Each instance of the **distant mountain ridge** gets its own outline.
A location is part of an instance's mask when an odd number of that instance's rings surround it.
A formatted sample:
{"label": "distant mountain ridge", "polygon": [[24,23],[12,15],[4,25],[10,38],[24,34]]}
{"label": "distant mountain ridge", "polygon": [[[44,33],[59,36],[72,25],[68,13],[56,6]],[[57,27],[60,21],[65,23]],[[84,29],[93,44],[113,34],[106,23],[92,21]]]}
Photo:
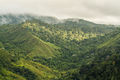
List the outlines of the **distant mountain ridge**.
{"label": "distant mountain ridge", "polygon": [[17,15],[11,14],[2,14],[4,15],[0,15],[0,25],[7,24],[18,24],[26,21],[27,20],[38,19],[44,22],[51,24],[59,23],[61,21],[57,19],[58,18],[47,16],[39,16],[28,14],[15,14]]}
{"label": "distant mountain ridge", "polygon": [[[74,18],[60,19],[57,18],[52,16],[42,16],[30,14],[0,14],[0,25],[7,24],[19,24],[28,20],[30,20],[37,19],[49,24],[54,24],[63,23],[70,22],[83,23],[96,24],[96,23],[82,19],[78,18]],[[119,27],[119,25],[114,25],[116,27]],[[114,26],[112,25],[110,25],[110,26]]]}

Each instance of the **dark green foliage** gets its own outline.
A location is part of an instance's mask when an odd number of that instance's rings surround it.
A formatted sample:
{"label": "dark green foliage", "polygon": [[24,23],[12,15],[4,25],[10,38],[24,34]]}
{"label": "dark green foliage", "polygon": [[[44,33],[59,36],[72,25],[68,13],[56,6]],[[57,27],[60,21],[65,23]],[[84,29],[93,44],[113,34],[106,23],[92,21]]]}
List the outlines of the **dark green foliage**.
{"label": "dark green foliage", "polygon": [[24,67],[12,67],[11,70],[15,73],[20,75],[24,77],[28,80],[36,80],[37,78],[37,76],[31,71],[23,66]]}
{"label": "dark green foliage", "polygon": [[70,79],[75,80],[75,79],[80,80],[119,80],[120,76],[119,77],[120,68],[119,70],[120,64],[119,65],[120,57],[120,48],[119,44],[120,36],[119,31],[117,31],[112,34],[107,35],[108,38],[109,36],[109,39],[104,39],[107,40],[102,43],[103,44],[98,45],[98,49],[93,50],[94,56],[95,57],[93,61],[91,61],[93,62],[87,65],[84,65],[80,67],[79,71],[75,72],[74,71],[72,75],[67,74],[71,77],[68,77],[66,80],[70,78]]}
{"label": "dark green foliage", "polygon": [[11,56],[7,51],[0,49],[0,67],[8,67],[10,65],[12,57]]}

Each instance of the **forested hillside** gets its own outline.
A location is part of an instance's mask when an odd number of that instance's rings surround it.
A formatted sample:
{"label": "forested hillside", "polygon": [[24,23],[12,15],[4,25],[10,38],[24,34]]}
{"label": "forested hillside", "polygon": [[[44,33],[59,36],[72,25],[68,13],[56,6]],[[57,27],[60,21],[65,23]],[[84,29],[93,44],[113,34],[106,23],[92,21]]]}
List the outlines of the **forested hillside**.
{"label": "forested hillside", "polygon": [[120,53],[119,55],[120,51],[119,49],[120,47],[119,43],[120,37],[120,29],[118,29],[118,30],[114,32],[107,35],[105,36],[107,37],[103,38],[105,37],[101,38],[106,40],[102,43],[103,44],[98,45],[96,49],[93,49],[92,54],[94,55],[94,59],[93,60],[90,64],[84,65],[82,65],[79,69],[74,72],[71,72],[71,74],[68,74],[65,79],[64,77],[63,80],[119,80],[120,76],[119,75],[120,68],[119,70],[120,64],[119,65],[120,57]]}
{"label": "forested hillside", "polygon": [[[39,18],[27,16],[22,16],[23,18],[19,17],[19,19],[12,15],[8,15],[11,22],[7,22],[3,25],[1,22],[0,31],[0,75],[1,73],[0,78],[2,80],[97,80],[118,80],[119,78],[119,62],[118,64],[119,58],[119,39],[120,35],[119,32],[120,29],[112,25],[98,24],[84,20],[80,19],[68,19],[62,20],[62,21],[55,18],[49,17],[41,17]],[[2,16],[0,19],[2,20]],[[5,15],[4,18],[6,17]],[[110,72],[113,71],[112,73]]]}

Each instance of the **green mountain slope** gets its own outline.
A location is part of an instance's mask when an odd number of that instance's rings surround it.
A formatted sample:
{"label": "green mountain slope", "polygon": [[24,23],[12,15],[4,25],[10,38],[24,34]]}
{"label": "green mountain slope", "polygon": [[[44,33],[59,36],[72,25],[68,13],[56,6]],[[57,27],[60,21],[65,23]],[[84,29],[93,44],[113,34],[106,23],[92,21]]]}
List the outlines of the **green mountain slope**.
{"label": "green mountain slope", "polygon": [[[112,25],[105,25],[97,24],[83,20],[79,19],[76,21],[70,19],[66,20],[61,23],[54,24],[50,24],[43,22],[38,19],[31,19],[33,20],[28,20],[20,24],[12,24],[4,25],[0,26],[0,45],[1,53],[0,57],[2,57],[0,61],[1,67],[1,74],[0,78],[3,80],[15,80],[13,79],[20,80],[55,80],[59,79],[61,80],[65,80],[64,75],[67,80],[71,79],[70,78],[74,80],[75,79],[84,79],[84,75],[88,75],[83,73],[82,74],[83,76],[81,77],[74,76],[74,74],[79,76],[79,73],[73,73],[72,78],[70,77],[71,75],[67,76],[66,72],[67,73],[69,74],[72,70],[74,72],[74,69],[81,67],[79,71],[84,70],[83,64],[88,66],[95,63],[99,63],[94,60],[99,61],[99,59],[102,63],[106,58],[106,56],[114,56],[113,53],[117,53],[118,45],[120,43],[117,43],[119,38],[119,31],[116,31],[112,33],[111,32],[117,29]],[[89,67],[91,68],[91,70],[96,68]],[[108,50],[110,50],[108,55]],[[85,69],[86,71],[86,66]]]}
{"label": "green mountain slope", "polygon": [[60,75],[58,71],[53,70],[46,66],[42,65],[42,64],[27,60],[22,59],[15,61],[14,57],[10,56],[12,55],[10,54],[6,51],[2,49],[0,51],[0,80],[44,80],[44,79],[48,80],[57,79],[58,76]]}
{"label": "green mountain slope", "polygon": [[14,27],[16,28],[9,29],[8,32],[1,32],[0,34],[1,40],[4,44],[2,45],[5,45],[5,49],[9,49],[7,50],[12,51],[21,55],[27,55],[31,57],[40,56],[47,57],[51,57],[56,55],[60,53],[57,51],[58,47],[56,47],[56,46],[49,43],[43,41],[37,37],[32,34],[32,33],[25,29],[21,27]]}
{"label": "green mountain slope", "polygon": [[11,62],[11,58],[12,58],[10,54],[5,50],[2,49],[4,48],[0,48],[0,72],[1,76],[0,74],[0,80],[11,80],[15,79],[19,80],[23,79],[21,80],[26,80],[21,76],[16,74],[8,70],[8,69],[10,66]]}
{"label": "green mountain slope", "polygon": [[[0,79],[3,80],[37,80],[50,80],[54,78],[54,79],[58,77],[60,73],[46,66],[36,62],[34,62],[35,59],[33,58],[38,57],[50,58],[55,57],[60,54],[59,50],[60,48],[51,43],[42,41],[42,40],[34,35],[28,30],[19,25],[4,25],[0,27],[1,28],[0,31],[0,55],[1,53],[0,57],[3,57],[1,58],[0,59],[0,65],[4,66],[2,67],[0,67],[1,69],[1,73]],[[11,57],[9,61],[9,59],[10,55]],[[6,53],[3,51],[7,51]]]}
{"label": "green mountain slope", "polygon": [[[83,20],[79,20],[78,18],[78,22],[71,21],[67,20],[65,22],[56,24],[50,24],[44,23],[39,20],[26,21],[26,22],[22,24],[23,27],[28,30],[34,35],[38,37],[44,41],[49,42],[56,45],[56,46],[60,47],[61,56],[55,57],[56,58],[47,59],[47,60],[43,58],[42,59],[38,57],[38,58],[35,57],[34,59],[38,62],[45,64],[50,67],[57,69],[64,70],[76,68],[84,64],[88,63],[90,58],[86,60],[87,57],[92,54],[87,53],[91,50],[91,49],[96,47],[96,45],[103,43],[100,41],[96,41],[100,38],[98,37],[104,36],[104,35],[113,31],[117,29],[111,25],[103,25],[97,24]],[[90,44],[93,43],[95,44]],[[97,40],[96,38],[97,36]]]}
{"label": "green mountain slope", "polygon": [[119,30],[115,32],[108,35],[109,36],[106,36],[110,38],[102,43],[103,44],[98,45],[98,48],[94,50],[94,57],[95,57],[93,61],[91,61],[93,62],[87,65],[84,65],[80,67],[79,71],[73,72],[73,74],[68,76],[70,77],[62,80],[69,80],[67,79],[76,80],[74,79],[81,80],[119,80],[120,76],[119,77],[120,73],[119,75],[120,68],[119,70],[120,64],[119,65],[120,57],[120,53],[119,55],[120,51],[119,49],[120,47],[119,43],[120,39],[120,32]]}

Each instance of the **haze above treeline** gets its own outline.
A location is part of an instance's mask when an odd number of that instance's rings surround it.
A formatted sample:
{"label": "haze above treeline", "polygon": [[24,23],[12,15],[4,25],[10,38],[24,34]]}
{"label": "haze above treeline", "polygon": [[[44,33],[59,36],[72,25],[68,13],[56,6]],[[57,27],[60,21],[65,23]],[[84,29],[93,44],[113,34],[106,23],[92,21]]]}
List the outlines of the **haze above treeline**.
{"label": "haze above treeline", "polygon": [[0,3],[0,14],[5,14],[9,13],[16,14],[33,14],[41,16],[54,16],[60,19],[69,18],[78,18],[88,20],[96,23],[103,24],[120,24],[120,11],[119,7],[120,7],[119,3],[120,1],[118,0],[91,0],[93,1],[87,0],[11,0],[13,1],[5,0],[1,0]]}

